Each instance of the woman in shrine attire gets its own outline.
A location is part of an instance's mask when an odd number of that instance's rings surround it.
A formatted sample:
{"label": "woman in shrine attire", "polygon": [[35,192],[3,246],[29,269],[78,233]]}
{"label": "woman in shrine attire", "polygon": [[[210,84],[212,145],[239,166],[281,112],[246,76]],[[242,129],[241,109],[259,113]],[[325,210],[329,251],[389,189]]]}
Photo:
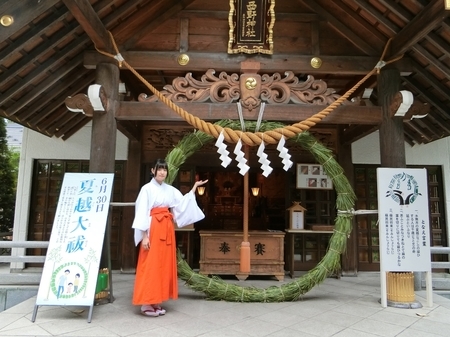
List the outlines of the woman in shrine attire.
{"label": "woman in shrine attire", "polygon": [[136,274],[134,291],[132,303],[136,305],[141,305],[141,313],[147,316],[155,317],[166,314],[166,310],[161,307],[161,303],[170,299],[178,299],[178,292],[175,235],[174,222],[180,227],[194,223],[204,218],[204,214],[196,203],[195,192],[197,187],[207,183],[207,181],[196,181],[191,191],[184,195],[176,188],[164,182],[168,173],[168,165],[164,160],[158,159],[151,171],[153,176],[150,182],[142,187],[136,201],[135,208],[135,216],[132,227],[135,231],[135,244],[140,246]]}

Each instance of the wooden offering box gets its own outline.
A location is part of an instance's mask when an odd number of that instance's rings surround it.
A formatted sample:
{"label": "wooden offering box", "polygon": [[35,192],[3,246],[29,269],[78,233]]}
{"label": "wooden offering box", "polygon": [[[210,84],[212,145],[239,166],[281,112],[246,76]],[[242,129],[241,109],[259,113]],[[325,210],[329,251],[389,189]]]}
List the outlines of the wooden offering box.
{"label": "wooden offering box", "polygon": [[[201,242],[200,253],[200,274],[211,275],[238,275],[240,268],[240,246],[243,239],[243,235],[242,231],[210,231],[202,230],[200,233]],[[250,255],[250,271],[249,275],[272,275],[281,281],[284,279],[284,239],[285,233],[281,231],[249,231]]]}

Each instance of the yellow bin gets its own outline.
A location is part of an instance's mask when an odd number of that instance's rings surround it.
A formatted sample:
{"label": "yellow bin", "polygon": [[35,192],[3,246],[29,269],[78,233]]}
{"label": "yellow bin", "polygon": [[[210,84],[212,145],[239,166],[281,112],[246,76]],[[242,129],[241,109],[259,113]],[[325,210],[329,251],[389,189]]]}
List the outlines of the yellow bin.
{"label": "yellow bin", "polygon": [[415,301],[414,282],[414,276],[413,272],[387,272],[387,300],[394,302],[400,302],[407,303]]}

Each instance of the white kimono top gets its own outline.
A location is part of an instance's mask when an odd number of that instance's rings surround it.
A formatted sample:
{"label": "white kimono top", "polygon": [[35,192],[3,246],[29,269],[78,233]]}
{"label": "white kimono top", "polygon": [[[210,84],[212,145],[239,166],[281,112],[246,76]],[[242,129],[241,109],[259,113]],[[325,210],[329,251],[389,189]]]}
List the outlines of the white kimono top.
{"label": "white kimono top", "polygon": [[149,236],[151,221],[150,211],[156,207],[167,207],[172,209],[174,219],[178,227],[183,227],[203,219],[205,216],[201,209],[197,205],[194,192],[192,190],[183,196],[179,190],[172,186],[163,182],[161,185],[153,178],[151,181],[143,186],[140,191],[135,204],[135,217],[132,226],[135,230],[134,236],[136,246],[143,239],[143,235],[142,231],[147,231]]}

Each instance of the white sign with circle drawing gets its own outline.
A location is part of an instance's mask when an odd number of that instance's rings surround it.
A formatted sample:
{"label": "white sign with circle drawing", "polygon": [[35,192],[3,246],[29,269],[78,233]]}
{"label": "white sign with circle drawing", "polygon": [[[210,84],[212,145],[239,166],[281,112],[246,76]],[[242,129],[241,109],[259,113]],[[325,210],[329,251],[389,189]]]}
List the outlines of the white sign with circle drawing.
{"label": "white sign with circle drawing", "polygon": [[426,169],[386,168],[377,168],[378,195],[379,235],[380,248],[380,262],[383,269],[389,271],[431,271],[429,224],[429,211],[427,177]]}

